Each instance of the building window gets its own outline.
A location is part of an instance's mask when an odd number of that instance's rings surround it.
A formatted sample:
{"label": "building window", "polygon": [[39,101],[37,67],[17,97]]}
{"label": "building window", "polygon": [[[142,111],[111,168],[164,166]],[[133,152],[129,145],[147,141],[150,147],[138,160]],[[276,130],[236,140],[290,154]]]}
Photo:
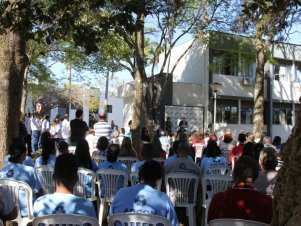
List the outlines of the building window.
{"label": "building window", "polygon": [[295,82],[301,83],[301,62],[299,62],[295,64]]}
{"label": "building window", "polygon": [[276,80],[285,81],[290,81],[292,77],[292,62],[290,61],[288,61],[277,59],[278,63],[279,64],[275,65],[275,76]]}
{"label": "building window", "polygon": [[241,54],[241,75],[242,77],[246,77],[255,78],[256,70],[256,62],[253,55],[243,54]]}
{"label": "building window", "polygon": [[212,63],[211,68],[213,72],[213,73],[218,74],[228,75],[237,76],[238,74],[238,55],[239,54],[230,52],[219,50],[213,50],[212,53]]}
{"label": "building window", "polygon": [[242,101],[241,104],[240,114],[241,118],[241,124],[253,124],[253,110],[254,106],[253,102],[249,101]]}
{"label": "building window", "polygon": [[216,121],[219,123],[238,124],[238,112],[237,101],[231,101],[233,100],[226,101],[228,100],[217,101],[217,116]]}
{"label": "building window", "polygon": [[273,124],[278,125],[292,125],[292,108],[291,104],[284,104],[274,103],[273,106]]}

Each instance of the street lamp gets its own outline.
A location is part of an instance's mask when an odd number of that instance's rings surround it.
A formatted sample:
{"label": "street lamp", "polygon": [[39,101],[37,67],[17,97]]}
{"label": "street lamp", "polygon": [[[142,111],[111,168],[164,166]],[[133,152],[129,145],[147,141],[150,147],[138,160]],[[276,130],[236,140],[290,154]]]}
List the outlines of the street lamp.
{"label": "street lamp", "polygon": [[210,88],[211,88],[214,94],[214,113],[213,128],[213,132],[215,132],[216,124],[216,106],[217,96],[217,92],[221,89],[222,85],[222,84],[215,82],[210,84]]}

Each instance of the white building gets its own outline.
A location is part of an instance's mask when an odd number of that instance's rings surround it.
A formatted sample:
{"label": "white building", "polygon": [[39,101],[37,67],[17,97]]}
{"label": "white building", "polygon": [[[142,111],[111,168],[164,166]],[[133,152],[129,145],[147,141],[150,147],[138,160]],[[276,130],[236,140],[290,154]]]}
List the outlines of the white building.
{"label": "white building", "polygon": [[[166,96],[165,104],[168,105],[165,109],[165,118],[172,116],[173,124],[176,125],[178,119],[182,116],[186,117],[191,128],[196,126],[203,131],[207,130],[213,124],[213,94],[209,87],[210,83],[217,82],[223,85],[221,89],[218,93],[217,104],[217,120],[216,129],[219,134],[226,128],[231,129],[235,135],[242,131],[248,131],[252,132],[253,126],[253,99],[255,75],[255,51],[250,39],[244,37],[233,35],[217,33],[211,33],[208,42],[197,41],[179,62],[173,74],[173,79]],[[265,123],[266,129],[272,137],[276,135],[280,136],[285,140],[289,135],[294,123],[296,112],[300,107],[299,98],[301,94],[301,46],[282,43],[274,43],[269,48],[274,60],[277,64],[266,63],[265,70],[264,96],[265,98]],[[124,124],[126,124],[131,114],[131,108],[133,96],[133,84],[127,84],[120,89],[119,95],[124,98]],[[171,53],[171,60],[170,67],[171,69],[179,57],[187,48],[191,44],[192,40],[174,48]]]}

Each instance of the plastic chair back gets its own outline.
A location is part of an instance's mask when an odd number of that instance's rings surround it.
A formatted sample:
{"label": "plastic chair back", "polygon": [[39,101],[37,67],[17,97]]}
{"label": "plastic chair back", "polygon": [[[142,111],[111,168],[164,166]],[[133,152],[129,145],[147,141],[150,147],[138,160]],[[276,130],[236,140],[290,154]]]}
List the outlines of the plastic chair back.
{"label": "plastic chair back", "polygon": [[216,175],[212,174],[210,175],[204,175],[202,179],[203,200],[203,205],[206,201],[206,199],[211,199],[215,193],[216,193],[227,190],[228,188],[232,187],[233,178],[231,176],[225,175]]}
{"label": "plastic chair back", "polygon": [[103,162],[107,161],[107,160],[106,156],[101,156],[96,153],[93,153],[91,157],[91,158],[96,164],[98,166]]}
{"label": "plastic chair back", "polygon": [[[13,179],[0,179],[0,185],[7,187],[11,195],[12,198],[13,196],[13,201],[16,205],[18,213],[17,218],[12,222],[18,222],[18,225],[23,226],[32,221],[34,217],[33,214],[33,195],[31,187],[26,183],[22,181],[20,181]],[[25,191],[27,208],[27,217],[22,217],[21,214],[19,202],[19,192],[21,188]]]}
{"label": "plastic chair back", "polygon": [[[83,168],[79,168],[78,171],[78,180],[73,190],[74,195],[87,199],[91,201],[95,201],[96,200],[95,191],[95,187],[96,175],[94,171],[87,169]],[[91,183],[91,194],[87,194],[87,192],[86,187],[87,183]]]}
{"label": "plastic chair back", "polygon": [[156,215],[147,214],[139,213],[120,213],[122,214],[117,214],[110,216],[108,220],[108,224],[109,226],[113,226],[117,225],[124,226],[131,225],[136,226],[141,225],[146,226],[150,225],[155,226],[160,226],[164,225],[165,226],[169,226],[171,225],[168,219],[164,217]]}
{"label": "plastic chair back", "polygon": [[41,217],[38,217],[33,220],[33,226],[40,226],[38,225],[48,226],[52,225],[59,226],[65,225],[72,226],[99,226],[98,220],[95,218],[81,215],[67,214],[52,214],[54,215],[49,215]]}
{"label": "plastic chair back", "polygon": [[53,179],[54,167],[50,166],[41,166],[35,168],[35,172],[42,186],[45,195],[46,194],[51,194],[55,192],[55,182]]}
{"label": "plastic chair back", "polygon": [[204,175],[212,174],[221,175],[230,175],[231,173],[231,169],[227,166],[212,166],[205,168],[202,173]]}
{"label": "plastic chair back", "polygon": [[139,160],[135,157],[126,156],[124,157],[118,157],[118,161],[126,165],[128,169],[129,174],[130,176],[131,168],[131,167],[133,163],[138,161]]}
{"label": "plastic chair back", "polygon": [[246,220],[240,219],[216,219],[209,222],[209,226],[270,226],[267,224],[255,221]]}

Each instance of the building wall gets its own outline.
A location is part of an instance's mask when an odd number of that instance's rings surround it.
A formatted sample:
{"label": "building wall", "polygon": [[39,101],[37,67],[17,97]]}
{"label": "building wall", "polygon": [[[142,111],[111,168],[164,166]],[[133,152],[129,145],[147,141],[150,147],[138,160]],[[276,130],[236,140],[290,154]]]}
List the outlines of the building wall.
{"label": "building wall", "polygon": [[195,84],[184,83],[174,82],[173,85],[172,104],[174,105],[193,106],[203,106],[204,104],[204,92],[203,85]]}

